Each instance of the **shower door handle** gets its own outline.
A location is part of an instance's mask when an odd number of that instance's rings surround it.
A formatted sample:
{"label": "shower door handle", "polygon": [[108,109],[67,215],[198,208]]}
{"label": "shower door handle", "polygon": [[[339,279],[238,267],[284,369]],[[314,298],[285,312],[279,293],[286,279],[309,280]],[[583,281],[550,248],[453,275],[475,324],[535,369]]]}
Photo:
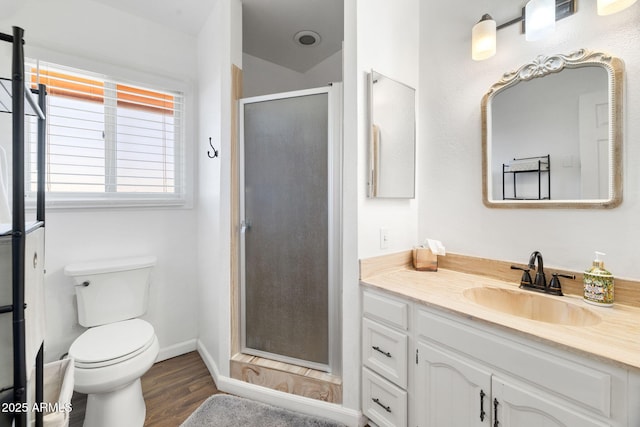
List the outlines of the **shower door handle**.
{"label": "shower door handle", "polygon": [[251,228],[251,222],[247,220],[242,220],[240,226],[240,232],[243,233],[244,233]]}

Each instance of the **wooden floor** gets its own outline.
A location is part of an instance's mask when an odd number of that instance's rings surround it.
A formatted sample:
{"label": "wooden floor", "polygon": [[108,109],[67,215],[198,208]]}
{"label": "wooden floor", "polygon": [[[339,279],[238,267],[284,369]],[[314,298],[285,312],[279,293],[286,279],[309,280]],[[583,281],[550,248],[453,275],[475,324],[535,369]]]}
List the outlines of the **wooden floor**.
{"label": "wooden floor", "polygon": [[[157,363],[142,377],[142,388],[147,410],[145,426],[164,427],[177,427],[205,400],[213,394],[219,393],[204,363],[197,352],[193,352]],[[70,417],[70,427],[82,427],[86,402],[86,395],[75,393],[72,402],[73,410]]]}

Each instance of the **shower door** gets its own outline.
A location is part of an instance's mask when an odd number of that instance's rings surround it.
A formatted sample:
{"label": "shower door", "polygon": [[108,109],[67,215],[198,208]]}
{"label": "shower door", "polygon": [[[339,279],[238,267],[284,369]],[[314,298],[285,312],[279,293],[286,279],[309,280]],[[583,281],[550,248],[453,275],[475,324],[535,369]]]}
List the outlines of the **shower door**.
{"label": "shower door", "polygon": [[336,148],[336,113],[333,108],[339,87],[334,86],[244,99],[240,101],[240,119],[241,145],[240,154],[241,228],[240,233],[241,267],[242,339],[243,352],[280,361],[327,371],[335,367],[337,344],[336,274],[339,198],[339,152]]}

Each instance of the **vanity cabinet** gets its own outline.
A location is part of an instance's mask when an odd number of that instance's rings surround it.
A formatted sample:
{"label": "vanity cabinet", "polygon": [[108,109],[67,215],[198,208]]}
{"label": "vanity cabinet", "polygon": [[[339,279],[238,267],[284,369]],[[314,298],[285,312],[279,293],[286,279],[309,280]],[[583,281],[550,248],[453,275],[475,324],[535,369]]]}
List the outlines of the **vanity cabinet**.
{"label": "vanity cabinet", "polygon": [[[637,373],[621,367],[594,359],[500,327],[383,292],[366,288],[363,293],[363,412],[377,426],[441,427],[476,426],[499,427],[555,427],[637,427],[640,402],[640,392]],[[404,353],[389,350],[394,347],[406,349],[404,362],[387,360]],[[406,327],[397,324],[398,310],[406,312]],[[394,322],[388,321],[389,306],[396,308]],[[374,347],[378,347],[393,357],[382,355]],[[553,328],[553,325],[541,324],[541,328]]]}

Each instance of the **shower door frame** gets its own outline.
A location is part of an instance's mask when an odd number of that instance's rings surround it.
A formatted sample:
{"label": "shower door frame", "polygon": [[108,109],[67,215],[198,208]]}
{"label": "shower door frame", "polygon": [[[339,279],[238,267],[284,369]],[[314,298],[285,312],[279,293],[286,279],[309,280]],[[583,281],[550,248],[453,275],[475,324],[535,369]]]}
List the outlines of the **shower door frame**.
{"label": "shower door frame", "polygon": [[[329,86],[244,98],[239,99],[239,183],[240,225],[238,229],[240,248],[239,276],[240,280],[240,344],[242,353],[322,371],[336,375],[341,375],[341,282],[342,200],[342,83],[330,83]],[[321,94],[327,94],[328,121],[327,146],[327,185],[328,231],[328,282],[327,286],[328,296],[328,364],[318,363],[263,351],[246,347],[246,299],[245,295],[246,279],[245,239],[246,225],[245,213],[244,112],[246,104]]]}

